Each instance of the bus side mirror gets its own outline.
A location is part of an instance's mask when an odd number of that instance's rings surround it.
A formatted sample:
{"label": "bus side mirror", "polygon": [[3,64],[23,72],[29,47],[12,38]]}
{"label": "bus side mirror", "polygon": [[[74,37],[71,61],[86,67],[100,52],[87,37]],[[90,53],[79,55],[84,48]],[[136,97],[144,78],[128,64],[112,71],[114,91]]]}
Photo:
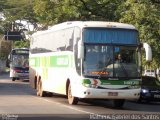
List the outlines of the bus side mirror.
{"label": "bus side mirror", "polygon": [[10,68],[10,61],[8,60],[6,60],[6,67]]}
{"label": "bus side mirror", "polygon": [[8,61],[11,62],[11,54],[9,54],[8,57]]}
{"label": "bus side mirror", "polygon": [[79,40],[78,43],[78,57],[79,59],[83,59],[84,57],[84,47],[81,40]]}
{"label": "bus side mirror", "polygon": [[148,43],[143,43],[143,48],[145,49],[146,57],[146,61],[148,62],[152,61],[152,51],[150,45],[146,44]]}

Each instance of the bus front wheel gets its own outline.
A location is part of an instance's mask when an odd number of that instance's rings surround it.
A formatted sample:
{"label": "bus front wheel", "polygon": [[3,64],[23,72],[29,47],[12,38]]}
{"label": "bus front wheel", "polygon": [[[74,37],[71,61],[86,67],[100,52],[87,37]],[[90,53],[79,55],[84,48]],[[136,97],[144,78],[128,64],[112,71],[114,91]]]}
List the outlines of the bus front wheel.
{"label": "bus front wheel", "polygon": [[12,81],[15,81],[17,79],[14,77],[12,77]]}
{"label": "bus front wheel", "polygon": [[68,97],[68,100],[69,104],[74,105],[76,105],[78,102],[78,98],[73,96],[72,97],[71,85],[69,83],[68,91],[68,95],[67,93]]}

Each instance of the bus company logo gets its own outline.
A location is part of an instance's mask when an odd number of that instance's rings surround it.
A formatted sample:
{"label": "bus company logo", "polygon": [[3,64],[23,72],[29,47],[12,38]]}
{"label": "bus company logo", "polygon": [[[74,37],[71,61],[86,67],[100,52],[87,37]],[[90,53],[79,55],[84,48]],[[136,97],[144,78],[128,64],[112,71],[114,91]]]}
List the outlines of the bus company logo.
{"label": "bus company logo", "polygon": [[69,61],[67,57],[59,57],[61,58],[57,58],[57,65],[68,65],[69,63]]}

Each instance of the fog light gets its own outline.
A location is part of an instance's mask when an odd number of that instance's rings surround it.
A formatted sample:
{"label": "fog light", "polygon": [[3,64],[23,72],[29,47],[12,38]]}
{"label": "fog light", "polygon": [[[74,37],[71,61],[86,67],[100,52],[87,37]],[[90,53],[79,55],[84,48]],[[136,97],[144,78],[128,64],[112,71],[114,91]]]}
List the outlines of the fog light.
{"label": "fog light", "polygon": [[142,89],[143,94],[144,93],[148,93],[149,91],[146,89]]}

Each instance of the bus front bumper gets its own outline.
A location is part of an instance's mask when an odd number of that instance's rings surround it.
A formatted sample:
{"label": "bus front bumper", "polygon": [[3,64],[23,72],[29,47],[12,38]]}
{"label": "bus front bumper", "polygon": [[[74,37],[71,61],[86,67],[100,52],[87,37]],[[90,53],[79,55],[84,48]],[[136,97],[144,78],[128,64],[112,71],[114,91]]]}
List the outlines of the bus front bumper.
{"label": "bus front bumper", "polygon": [[80,98],[88,98],[103,99],[120,99],[135,100],[139,99],[140,95],[140,88],[136,89],[103,89],[91,88],[81,87],[81,89],[74,88],[76,89],[72,91],[73,96]]}
{"label": "bus front bumper", "polygon": [[21,79],[29,79],[29,73],[16,73],[13,77]]}

